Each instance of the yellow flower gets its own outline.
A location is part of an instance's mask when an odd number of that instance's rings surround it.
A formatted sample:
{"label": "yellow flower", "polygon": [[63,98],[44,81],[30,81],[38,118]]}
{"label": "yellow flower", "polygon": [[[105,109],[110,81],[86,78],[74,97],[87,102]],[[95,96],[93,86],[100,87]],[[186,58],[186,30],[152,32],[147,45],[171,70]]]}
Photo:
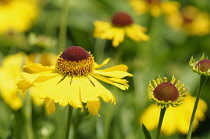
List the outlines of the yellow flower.
{"label": "yellow flower", "polygon": [[[181,106],[177,107],[172,107],[168,108],[165,114],[162,126],[162,128],[161,132],[166,135],[168,136],[174,134],[175,132],[179,132],[183,134],[187,134],[190,122],[191,114],[192,113],[195,100],[195,97],[193,97],[188,94],[187,95]],[[149,129],[147,130],[152,130],[156,128],[157,127],[158,119],[159,121],[158,116],[154,116],[157,115],[159,115],[161,109],[154,104],[153,104],[151,105],[150,105],[144,110],[140,116],[139,122],[145,124],[145,126]],[[195,130],[199,123],[199,121],[203,121],[205,118],[205,113],[207,109],[207,105],[206,102],[201,99],[200,98],[198,108],[196,114],[194,123],[193,128]]]}
{"label": "yellow flower", "polygon": [[201,36],[206,35],[210,33],[210,18],[209,14],[204,12],[200,12],[196,7],[190,6],[186,6],[180,11],[182,12],[177,12],[169,16],[168,17],[167,21],[169,25],[175,29],[179,30],[183,30],[185,32],[190,35],[194,35]]}
{"label": "yellow flower", "polygon": [[153,101],[159,106],[161,106],[161,108],[168,108],[170,105],[174,107],[181,105],[181,103],[180,103],[184,98],[186,94],[187,91],[183,84],[182,84],[180,80],[177,80],[173,75],[170,83],[166,77],[161,78],[160,76],[157,80],[152,80],[148,86],[148,95],[149,99]]}
{"label": "yellow flower", "polygon": [[[0,68],[0,75],[1,79],[0,82],[0,94],[1,96],[4,100],[13,110],[17,110],[21,108],[23,104],[22,100],[23,101],[25,97],[24,94],[19,91],[17,86],[16,84],[16,80],[17,78],[21,78],[22,66],[25,62],[34,61],[37,56],[37,53],[36,55],[34,54],[28,56],[22,53],[18,53],[16,54],[10,55],[5,58],[2,62],[2,66]],[[46,65],[51,64],[49,65],[53,64],[49,62],[52,58],[53,60],[53,55],[44,54],[37,57],[39,57],[37,61],[39,61],[44,64]],[[36,105],[40,105],[43,104],[43,100],[37,99],[38,98],[33,95],[34,94],[33,90],[30,90],[33,101]],[[50,60],[47,59],[51,58],[50,59]]]}
{"label": "yellow flower", "polygon": [[[77,46],[73,46],[66,49],[63,53],[59,55],[55,66],[42,66],[41,64],[29,63],[23,67],[27,72],[22,73],[23,79],[18,82],[17,84],[19,88],[24,91],[29,88],[32,87],[36,92],[37,97],[42,99],[47,98],[62,106],[70,105],[75,108],[79,108],[83,109],[85,103],[86,107],[92,115],[98,114],[98,110],[100,109],[100,97],[106,102],[116,103],[115,96],[95,79],[101,80],[112,85],[116,86],[121,89],[124,90],[128,89],[128,85],[126,79],[121,79],[127,76],[131,76],[133,75],[127,72],[127,66],[123,65],[119,65],[105,69],[97,70],[108,63],[109,59],[105,60],[102,64],[99,65],[94,62],[94,58],[91,54],[81,47]],[[50,107],[46,110],[50,109]]]}
{"label": "yellow flower", "polygon": [[134,9],[137,14],[144,14],[148,12],[154,17],[158,17],[163,14],[169,15],[167,14],[172,14],[177,11],[178,11],[179,5],[179,3],[175,1],[170,1],[164,0],[166,1],[158,0],[129,0],[129,1],[131,5]]}
{"label": "yellow flower", "polygon": [[0,24],[1,22],[0,29],[0,34],[6,33],[11,31],[14,32],[22,32],[26,31],[31,27],[32,23],[32,21],[36,18],[37,14],[37,5],[35,1],[31,0],[1,0],[0,3]]}
{"label": "yellow flower", "polygon": [[195,72],[196,72],[201,75],[206,76],[210,76],[210,61],[207,56],[206,59],[204,55],[205,54],[203,54],[199,61],[195,61],[193,57],[193,55],[191,58],[189,64],[191,69]]}
{"label": "yellow flower", "polygon": [[146,32],[146,28],[134,23],[133,22],[132,18],[127,13],[123,12],[117,12],[113,17],[111,21],[111,23],[107,22],[99,21],[95,21],[94,24],[95,27],[93,36],[97,38],[113,40],[112,45],[115,47],[117,47],[120,43],[124,41],[125,36],[127,36],[132,39],[136,41],[140,41],[141,40],[145,41],[149,40],[149,36],[148,36],[143,32]]}

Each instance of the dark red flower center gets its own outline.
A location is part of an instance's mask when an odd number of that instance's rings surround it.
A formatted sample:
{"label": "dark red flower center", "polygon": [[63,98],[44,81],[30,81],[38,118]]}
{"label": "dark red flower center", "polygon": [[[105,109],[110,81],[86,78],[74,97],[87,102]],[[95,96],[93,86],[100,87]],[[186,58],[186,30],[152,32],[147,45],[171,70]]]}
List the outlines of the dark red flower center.
{"label": "dark red flower center", "polygon": [[119,12],[115,14],[112,19],[112,24],[114,24],[116,26],[123,27],[124,26],[131,25],[133,22],[132,18],[131,17],[131,16],[124,12]]}
{"label": "dark red flower center", "polygon": [[208,70],[209,68],[210,70],[210,60],[206,59],[202,59],[204,60],[201,60],[197,63],[195,67],[197,68],[199,66],[201,71],[203,72],[207,72]]}
{"label": "dark red flower center", "polygon": [[170,101],[174,101],[178,99],[179,95],[178,90],[175,86],[175,85],[169,82],[164,82],[160,84],[154,89],[154,97],[160,101],[164,101],[166,102]]}
{"label": "dark red flower center", "polygon": [[86,59],[87,59],[91,56],[90,55],[84,48],[77,46],[72,46],[68,48],[59,56],[62,58],[69,61],[80,61]]}
{"label": "dark red flower center", "polygon": [[0,6],[4,4],[8,4],[11,0],[0,0]]}
{"label": "dark red flower center", "polygon": [[161,0],[146,0],[147,3],[152,4],[159,4]]}

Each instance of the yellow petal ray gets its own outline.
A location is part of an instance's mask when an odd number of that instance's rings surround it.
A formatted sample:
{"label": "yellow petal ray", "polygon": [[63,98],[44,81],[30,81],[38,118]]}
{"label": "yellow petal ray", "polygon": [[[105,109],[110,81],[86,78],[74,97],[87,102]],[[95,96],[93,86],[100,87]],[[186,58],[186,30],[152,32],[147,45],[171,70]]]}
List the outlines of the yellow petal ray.
{"label": "yellow petal ray", "polygon": [[100,83],[94,78],[92,76],[88,76],[88,78],[92,81],[95,86],[95,88],[96,92],[100,95],[98,96],[101,96],[104,101],[107,102],[112,101],[110,102],[115,104],[116,102],[116,100],[113,94]]}
{"label": "yellow petal ray", "polygon": [[144,33],[146,29],[140,26],[141,25],[134,24],[132,25],[131,25],[125,28],[125,29],[127,36],[136,41],[144,40],[145,41],[149,40],[149,36],[145,34]]}
{"label": "yellow petal ray", "polygon": [[52,114],[53,112],[54,114],[56,107],[55,109],[54,101],[48,98],[45,99],[46,110],[48,115]]}
{"label": "yellow petal ray", "polygon": [[121,90],[125,90],[128,89],[128,86],[123,85],[118,83],[115,83],[109,80],[109,78],[104,77],[97,74],[92,74],[93,76],[94,77],[100,80],[115,86],[121,89]]}
{"label": "yellow petal ray", "polygon": [[18,81],[17,82],[18,89],[19,89],[24,92],[31,87],[32,87],[32,84],[25,80],[25,79],[21,79]]}
{"label": "yellow petal ray", "polygon": [[[24,83],[25,82],[28,87],[30,85],[28,84],[33,84],[35,82],[42,82],[49,79],[54,77],[58,75],[59,74],[54,73],[42,74],[31,74],[23,72],[21,75],[23,78],[24,79],[19,81],[22,81],[17,84],[20,85],[24,85],[19,83]],[[20,86],[19,86],[20,88],[22,87]],[[23,81],[24,80],[26,81]]]}
{"label": "yellow petal ray", "polygon": [[40,64],[32,63],[30,62],[28,63],[23,67],[26,72],[31,73],[37,73],[49,71],[53,71],[55,69],[52,67],[47,66],[43,66]]}
{"label": "yellow petal ray", "polygon": [[112,71],[106,72],[105,70],[105,72],[100,70],[96,70],[95,69],[94,74],[98,74],[104,76],[110,77],[121,78],[128,76],[130,77],[133,75],[129,73],[128,72],[120,71]]}
{"label": "yellow petal ray", "polygon": [[90,114],[94,115],[98,114],[98,112],[100,108],[100,100],[98,99],[99,100],[91,101],[87,101],[87,103],[86,108],[87,106],[89,113],[90,111]]}
{"label": "yellow petal ray", "polygon": [[108,58],[105,60],[100,64],[95,63],[95,67],[96,69],[99,68],[103,67],[105,65],[109,62],[110,58]]}
{"label": "yellow petal ray", "polygon": [[126,86],[130,86],[127,84],[129,82],[125,79],[117,78],[108,78],[110,81],[122,84]]}
{"label": "yellow petal ray", "polygon": [[115,27],[114,29],[111,25],[110,27],[106,29],[102,32],[100,32],[100,38],[103,39],[113,39],[113,38],[115,34]]}
{"label": "yellow petal ray", "polygon": [[112,36],[113,40],[112,45],[115,47],[117,47],[119,44],[120,43],[124,40],[125,33],[123,28],[115,28],[117,27],[113,28],[113,38]]}
{"label": "yellow petal ray", "polygon": [[[68,79],[64,79],[64,82],[68,82],[66,83],[65,84],[69,83],[68,84],[69,88],[66,93],[67,93],[68,101],[69,104],[75,108],[80,108],[84,107],[82,105],[81,92],[80,83],[81,85],[80,78],[78,77],[74,77],[72,78],[68,77]],[[63,82],[60,83],[63,84]]]}
{"label": "yellow petal ray", "polygon": [[95,84],[88,78],[86,77],[80,77],[82,78],[78,79],[80,82],[80,86],[81,96],[82,102],[86,103],[88,101],[94,101],[98,100],[98,97],[100,97],[100,94],[97,92]]}

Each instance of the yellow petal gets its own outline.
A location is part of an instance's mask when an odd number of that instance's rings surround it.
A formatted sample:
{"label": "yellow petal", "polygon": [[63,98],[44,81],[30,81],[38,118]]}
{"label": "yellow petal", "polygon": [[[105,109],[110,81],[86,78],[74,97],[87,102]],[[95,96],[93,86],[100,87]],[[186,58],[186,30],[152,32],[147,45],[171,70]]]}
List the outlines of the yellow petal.
{"label": "yellow petal", "polygon": [[32,87],[32,84],[31,84],[27,81],[25,79],[21,79],[18,81],[17,82],[18,89],[19,89],[24,92],[31,87]]}
{"label": "yellow petal", "polygon": [[29,62],[30,63],[28,63],[23,67],[24,69],[27,73],[37,73],[49,71],[53,71],[55,69],[53,67],[45,66],[40,65],[42,64],[37,64]]}
{"label": "yellow petal", "polygon": [[98,99],[99,100],[91,101],[87,101],[87,103],[86,108],[87,106],[89,113],[90,111],[90,114],[94,115],[98,114],[98,110],[100,109],[100,100]]}
{"label": "yellow petal", "polygon": [[123,85],[118,83],[114,83],[114,82],[109,80],[109,78],[104,77],[97,74],[92,74],[93,76],[94,77],[100,80],[115,86],[123,90],[124,90],[128,89],[128,85]]}
{"label": "yellow petal", "polygon": [[48,98],[45,99],[46,110],[48,115],[52,114],[53,112],[54,114],[56,107],[55,109],[54,101]]}
{"label": "yellow petal", "polygon": [[95,69],[94,74],[98,74],[103,76],[112,77],[119,78],[123,78],[127,76],[132,77],[132,74],[129,73],[124,71],[110,71],[106,72],[105,70],[96,70]]}
{"label": "yellow petal", "polygon": [[105,65],[109,62],[110,58],[107,58],[107,59],[103,61],[100,65],[96,63],[95,62],[95,67],[96,69],[99,68],[103,67]]}
{"label": "yellow petal", "polygon": [[88,77],[94,85],[95,86],[95,90],[100,97],[102,97],[102,98],[105,102],[109,102],[110,100],[110,102],[115,104],[116,102],[116,100],[113,94],[100,83],[94,78],[92,76],[88,76]]}
{"label": "yellow petal", "polygon": [[88,78],[86,77],[82,77],[78,80],[80,80],[80,90],[82,102],[86,103],[88,101],[94,101],[98,100],[98,97],[100,97],[100,93],[97,92],[95,84]]}

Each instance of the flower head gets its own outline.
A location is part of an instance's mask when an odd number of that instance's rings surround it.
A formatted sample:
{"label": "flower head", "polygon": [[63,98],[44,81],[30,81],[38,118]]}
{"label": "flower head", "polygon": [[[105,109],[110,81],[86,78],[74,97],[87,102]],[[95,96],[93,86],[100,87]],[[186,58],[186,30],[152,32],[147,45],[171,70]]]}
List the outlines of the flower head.
{"label": "flower head", "polygon": [[120,43],[124,41],[125,36],[127,36],[132,39],[136,41],[140,41],[141,40],[145,41],[149,40],[149,37],[143,32],[146,32],[146,29],[137,24],[134,23],[133,20],[130,15],[124,12],[117,12],[112,18],[110,24],[109,22],[97,21],[94,22],[95,29],[94,30],[94,37],[98,38],[105,39],[113,40],[112,45],[115,47],[117,47]]}
{"label": "flower head", "polygon": [[[41,64],[29,63],[23,67],[27,72],[22,73],[22,78],[17,84],[19,88],[24,91],[32,87],[36,92],[36,96],[39,98],[49,98],[53,102],[58,103],[62,106],[70,105],[75,108],[79,108],[83,109],[85,103],[86,107],[90,113],[94,115],[98,114],[98,110],[100,109],[100,97],[106,102],[116,103],[115,96],[95,79],[101,80],[112,85],[116,86],[121,89],[124,90],[128,89],[128,85],[126,80],[121,78],[133,75],[127,72],[127,66],[123,65],[118,65],[110,68],[99,70],[97,69],[108,63],[109,59],[105,60],[102,64],[98,65],[98,64],[94,62],[94,58],[91,53],[86,51],[84,48],[77,46],[73,46],[68,48],[62,53],[58,57],[55,66],[42,66]],[[47,108],[48,112],[51,107]]]}
{"label": "flower head", "polygon": [[172,14],[177,11],[178,11],[179,4],[178,2],[165,0],[166,1],[158,0],[129,0],[129,1],[131,5],[134,9],[137,14],[143,14],[148,12],[154,17],[158,17],[163,14],[169,15],[167,14]]}
{"label": "flower head", "polygon": [[205,54],[203,54],[199,61],[195,61],[193,57],[193,55],[191,58],[189,63],[190,67],[193,71],[198,73],[198,74],[206,76],[210,76],[210,61],[207,56],[206,59],[204,55]]}
{"label": "flower head", "polygon": [[196,7],[191,6],[187,6],[183,8],[182,8],[180,12],[177,11],[177,12],[168,16],[167,21],[169,25],[175,29],[181,30],[190,35],[192,35],[201,36],[206,35],[210,33],[210,17],[208,13],[203,12],[199,11]]}
{"label": "flower head", "polygon": [[[168,108],[166,113],[165,114],[164,119],[161,130],[162,133],[168,136],[173,134],[177,132],[184,134],[187,134],[190,122],[191,115],[190,114],[192,113],[195,99],[195,97],[193,97],[189,94],[187,94],[185,100],[184,98],[183,103],[181,106],[177,107],[172,107]],[[157,126],[158,120],[158,116],[153,116],[155,115],[159,115],[160,111],[159,106],[158,108],[155,104],[151,104],[144,110],[140,116],[139,120],[140,124],[143,123],[145,124],[148,130],[152,130],[156,128]],[[205,101],[201,99],[200,98],[198,108],[196,113],[195,120],[193,125],[193,129],[196,129],[194,128],[198,127],[199,121],[203,121],[205,118],[205,113],[207,109],[207,105]]]}
{"label": "flower head", "polygon": [[32,22],[37,16],[37,5],[35,1],[31,0],[1,0],[0,3],[0,24],[1,22],[0,30],[0,34],[6,33],[9,32],[22,32],[26,31],[31,27],[32,23]]}
{"label": "flower head", "polygon": [[180,80],[178,80],[173,76],[171,80],[171,82],[170,83],[166,77],[161,78],[160,76],[158,79],[154,80],[152,80],[148,86],[148,94],[149,98],[153,101],[159,106],[167,108],[170,105],[174,107],[181,105],[180,100],[181,102],[184,98],[187,92],[185,86],[184,88],[184,84],[182,84]]}

